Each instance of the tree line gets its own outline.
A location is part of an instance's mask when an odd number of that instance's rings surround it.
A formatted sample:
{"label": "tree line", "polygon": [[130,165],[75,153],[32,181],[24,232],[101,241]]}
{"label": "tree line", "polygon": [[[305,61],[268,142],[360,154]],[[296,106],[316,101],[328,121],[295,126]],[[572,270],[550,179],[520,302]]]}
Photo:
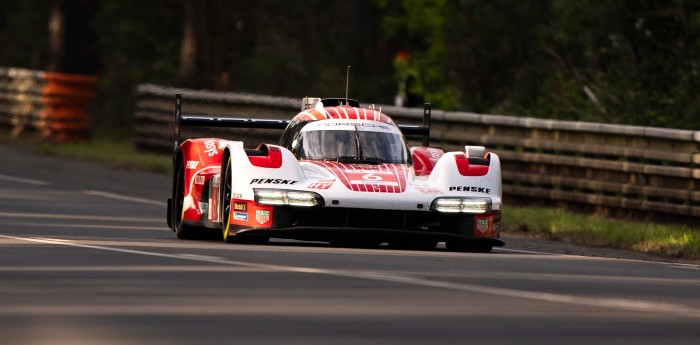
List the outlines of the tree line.
{"label": "tree line", "polygon": [[538,0],[534,1],[420,0],[307,0],[300,2],[264,0],[160,0],[148,1],[126,0],[0,0],[0,66],[99,75],[98,97],[93,110],[96,124],[105,128],[129,127],[134,85],[144,82],[192,88],[255,93],[291,97],[344,95],[346,66],[351,66],[350,95],[364,102],[393,104],[398,93],[405,93],[412,106],[423,100],[440,109],[547,118],[694,129],[700,128],[700,101],[698,83],[700,24],[700,2],[679,0]]}

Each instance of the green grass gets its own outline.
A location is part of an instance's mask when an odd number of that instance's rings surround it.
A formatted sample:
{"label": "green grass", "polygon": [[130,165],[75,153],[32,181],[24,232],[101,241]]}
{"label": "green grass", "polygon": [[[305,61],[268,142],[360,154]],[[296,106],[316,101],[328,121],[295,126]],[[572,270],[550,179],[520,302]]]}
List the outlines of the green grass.
{"label": "green grass", "polygon": [[161,155],[138,152],[130,141],[123,139],[116,139],[98,138],[89,143],[67,143],[63,144],[39,143],[29,145],[33,151],[41,154],[79,160],[94,162],[112,167],[137,171],[145,171],[163,174],[170,174],[172,169],[172,158],[167,155]]}
{"label": "green grass", "polygon": [[625,220],[620,220],[577,214],[556,209],[542,208],[506,207],[503,212],[504,231],[531,234],[545,237],[551,239],[590,246],[606,247],[647,253],[660,256],[694,259],[700,259],[700,231],[682,225],[662,224]]}

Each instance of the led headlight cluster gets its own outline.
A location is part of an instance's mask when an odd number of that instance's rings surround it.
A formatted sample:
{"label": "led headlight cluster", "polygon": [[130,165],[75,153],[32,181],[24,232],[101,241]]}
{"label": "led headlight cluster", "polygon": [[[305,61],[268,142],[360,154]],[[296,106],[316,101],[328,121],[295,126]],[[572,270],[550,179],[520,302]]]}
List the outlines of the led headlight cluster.
{"label": "led headlight cluster", "polygon": [[254,189],[254,199],[257,204],[278,205],[303,206],[309,207],[316,206],[323,206],[324,202],[323,198],[317,193],[313,192],[289,190],[271,189]]}
{"label": "led headlight cluster", "polygon": [[463,213],[473,213],[478,214],[491,212],[492,204],[491,198],[455,197],[443,197],[441,198],[436,198],[432,203],[431,210],[442,212]]}

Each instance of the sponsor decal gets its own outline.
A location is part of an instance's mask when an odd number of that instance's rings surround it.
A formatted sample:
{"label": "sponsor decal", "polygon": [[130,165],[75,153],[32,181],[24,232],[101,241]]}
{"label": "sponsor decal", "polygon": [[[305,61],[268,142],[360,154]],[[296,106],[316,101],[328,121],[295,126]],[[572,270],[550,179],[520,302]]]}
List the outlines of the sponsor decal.
{"label": "sponsor decal", "polygon": [[203,185],[205,182],[205,176],[195,176],[194,179],[194,183],[198,185]]}
{"label": "sponsor decal", "polygon": [[293,185],[299,181],[294,180],[280,179],[270,179],[260,178],[256,178],[251,180],[250,184],[276,184],[289,185]]}
{"label": "sponsor decal", "polygon": [[256,220],[259,224],[263,224],[267,223],[270,219],[270,211],[266,210],[256,210]]}
{"label": "sponsor decal", "polygon": [[208,213],[209,205],[208,203],[204,202],[198,202],[199,209],[197,211],[198,214],[207,213]]}
{"label": "sponsor decal", "polygon": [[386,125],[376,123],[356,122],[344,122],[319,122],[315,127],[338,127],[345,126],[360,127],[377,128],[389,131],[391,128]]}
{"label": "sponsor decal", "polygon": [[483,234],[487,232],[489,228],[489,219],[485,218],[483,219],[477,219],[476,222],[476,230]]}
{"label": "sponsor decal", "polygon": [[448,188],[451,191],[473,192],[488,194],[492,191],[488,188],[472,186],[452,186]]}
{"label": "sponsor decal", "polygon": [[315,182],[310,184],[307,188],[312,189],[328,189],[333,185],[334,181],[335,180],[319,180]]}
{"label": "sponsor decal", "polygon": [[234,215],[234,219],[238,220],[247,221],[248,219],[248,215],[247,213],[235,212]]}
{"label": "sponsor decal", "polygon": [[240,211],[247,212],[247,203],[243,202],[234,202],[233,205],[233,209],[236,211]]}
{"label": "sponsor decal", "polygon": [[356,164],[348,164],[344,170],[347,173],[370,174],[376,174],[393,175],[393,172],[386,170],[382,170],[388,168],[381,166],[362,165]]}
{"label": "sponsor decal", "polygon": [[210,157],[215,155],[218,154],[217,146],[215,141],[205,141],[204,143],[205,147],[205,151],[203,151],[209,155]]}
{"label": "sponsor decal", "polygon": [[443,192],[436,188],[431,187],[415,186],[413,187],[420,192],[420,193],[432,195],[439,194],[444,194]]}
{"label": "sponsor decal", "polygon": [[215,175],[212,179],[212,186],[217,188],[220,187],[220,183],[221,177],[220,175]]}
{"label": "sponsor decal", "polygon": [[232,193],[232,198],[236,199],[240,199],[242,198],[242,194],[236,193]]}
{"label": "sponsor decal", "polygon": [[186,166],[187,169],[197,169],[198,165],[199,165],[199,161],[187,161]]}
{"label": "sponsor decal", "polygon": [[430,153],[431,157],[432,158],[437,160],[438,159],[443,155],[443,152],[441,151],[429,148],[428,151]]}

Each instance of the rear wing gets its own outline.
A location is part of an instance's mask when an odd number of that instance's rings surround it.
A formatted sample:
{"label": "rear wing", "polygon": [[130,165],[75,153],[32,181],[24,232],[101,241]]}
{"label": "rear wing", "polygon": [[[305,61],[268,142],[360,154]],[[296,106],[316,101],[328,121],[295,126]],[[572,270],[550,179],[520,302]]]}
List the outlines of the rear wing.
{"label": "rear wing", "polygon": [[423,123],[420,125],[398,125],[398,126],[404,135],[422,136],[422,146],[428,147],[430,143],[430,132],[431,110],[431,103],[425,103],[423,113]]}
{"label": "rear wing", "polygon": [[[275,129],[285,129],[291,120],[238,118],[226,117],[198,114],[182,114],[182,94],[175,94],[175,100],[174,150],[173,152],[176,153],[181,143],[181,139],[180,134],[182,126],[197,127],[215,127],[238,128]],[[426,103],[424,109],[422,125],[397,125],[404,135],[422,136],[422,146],[429,146],[430,119],[431,117],[431,105]]]}

